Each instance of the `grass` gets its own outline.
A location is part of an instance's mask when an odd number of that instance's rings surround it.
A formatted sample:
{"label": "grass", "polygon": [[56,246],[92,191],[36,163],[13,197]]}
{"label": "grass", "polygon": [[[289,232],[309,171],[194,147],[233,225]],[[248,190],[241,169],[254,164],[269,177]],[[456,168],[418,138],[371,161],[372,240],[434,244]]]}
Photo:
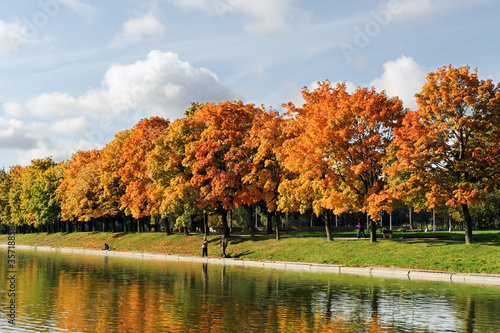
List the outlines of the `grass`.
{"label": "grass", "polygon": [[[478,231],[474,233],[474,244],[465,246],[463,232],[444,232],[430,233],[408,232],[395,234],[392,240],[379,238],[378,242],[370,243],[369,239],[363,240],[353,239],[354,233],[334,233],[334,242],[326,242],[324,232],[284,232],[282,240],[276,241],[273,235],[258,234],[253,238],[241,233],[230,237],[227,253],[237,257],[253,260],[289,261],[342,264],[348,266],[395,267],[456,272],[500,274],[500,231]],[[192,234],[187,236],[183,234],[166,235],[162,233],[132,233],[74,232],[76,233],[34,234],[16,234],[16,244],[39,246],[88,248],[101,249],[106,242],[113,249],[119,251],[138,251],[186,255],[201,255],[202,234]],[[220,235],[209,235],[209,256],[220,256]],[[7,235],[0,235],[0,243],[7,243]]]}

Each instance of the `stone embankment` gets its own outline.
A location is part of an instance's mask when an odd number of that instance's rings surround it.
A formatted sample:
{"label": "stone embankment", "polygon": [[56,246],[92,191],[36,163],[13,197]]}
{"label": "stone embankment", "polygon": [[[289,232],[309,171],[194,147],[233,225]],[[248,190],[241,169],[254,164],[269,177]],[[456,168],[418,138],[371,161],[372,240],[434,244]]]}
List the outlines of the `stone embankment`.
{"label": "stone embankment", "polygon": [[[164,254],[144,252],[110,251],[103,250],[76,248],[64,248],[40,246],[35,246],[15,245],[19,249],[27,249],[68,253],[135,258],[189,262],[194,262],[227,265],[234,265],[252,267],[260,267],[270,269],[282,269],[300,271],[329,273],[359,275],[372,277],[432,281],[494,286],[500,286],[500,274],[476,274],[430,271],[399,268],[369,267],[350,267],[339,265],[296,262],[266,261],[257,261],[234,258],[204,257],[177,255]],[[6,247],[8,244],[0,244],[0,246]]]}

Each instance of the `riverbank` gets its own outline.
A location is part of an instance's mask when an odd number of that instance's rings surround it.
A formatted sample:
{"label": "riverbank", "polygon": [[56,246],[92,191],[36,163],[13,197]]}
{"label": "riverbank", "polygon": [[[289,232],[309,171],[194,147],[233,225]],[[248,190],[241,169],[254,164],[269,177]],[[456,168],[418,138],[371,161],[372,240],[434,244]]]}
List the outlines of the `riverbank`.
{"label": "riverbank", "polygon": [[[359,275],[372,277],[427,281],[448,282],[466,284],[492,286],[496,286],[500,287],[500,275],[440,272],[434,271],[397,268],[371,267],[348,267],[340,265],[299,262],[269,261],[263,261],[247,260],[236,258],[201,257],[195,256],[163,254],[158,253],[125,251],[103,250],[63,247],[16,245],[16,249],[20,249],[66,253],[116,257],[139,258],[157,260],[206,263],[233,266],[260,267],[270,269],[279,269],[322,273]],[[0,244],[0,246],[7,248],[8,244]]]}
{"label": "riverbank", "polygon": [[[340,265],[346,267],[378,267],[441,271],[452,273],[500,274],[500,251],[499,232],[483,233],[475,236],[483,241],[471,245],[449,240],[450,236],[448,232],[429,234],[433,238],[415,239],[411,233],[404,233],[407,238],[383,239],[371,244],[368,239],[342,238],[336,237],[334,242],[329,242],[323,237],[314,237],[306,233],[295,232],[286,235],[278,242],[273,235],[260,234],[252,238],[247,235],[232,235],[226,252],[235,258],[255,261],[286,262],[301,262]],[[183,235],[185,234],[141,233],[75,232],[76,233],[34,234],[17,234],[15,240],[16,244],[33,246],[62,247],[100,250],[106,242],[113,251],[143,252],[187,256],[201,256],[201,242],[203,235],[199,234]],[[208,236],[208,246],[209,256],[213,258],[221,257],[220,244],[221,235],[215,234]],[[0,243],[7,243],[7,235],[0,235]]]}

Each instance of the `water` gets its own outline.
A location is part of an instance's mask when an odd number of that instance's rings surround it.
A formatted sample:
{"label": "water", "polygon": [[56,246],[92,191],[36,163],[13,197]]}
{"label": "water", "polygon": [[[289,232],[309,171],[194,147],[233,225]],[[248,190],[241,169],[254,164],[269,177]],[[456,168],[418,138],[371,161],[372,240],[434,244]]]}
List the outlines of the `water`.
{"label": "water", "polygon": [[2,254],[5,265],[0,266],[0,275],[4,280],[0,294],[4,305],[0,314],[0,330],[22,332],[482,332],[498,332],[500,325],[500,288],[401,280],[383,279],[346,275],[288,271],[259,268],[137,259],[23,250],[17,250],[16,297],[16,326],[8,324],[9,286],[6,248]]}

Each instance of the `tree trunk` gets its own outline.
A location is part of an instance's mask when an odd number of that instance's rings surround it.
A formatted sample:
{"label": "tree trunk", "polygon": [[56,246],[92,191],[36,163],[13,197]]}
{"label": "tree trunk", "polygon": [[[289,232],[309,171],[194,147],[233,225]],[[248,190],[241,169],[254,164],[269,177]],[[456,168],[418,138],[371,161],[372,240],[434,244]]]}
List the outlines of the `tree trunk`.
{"label": "tree trunk", "polygon": [[276,240],[280,241],[280,231],[279,226],[280,218],[280,214],[279,212],[275,212],[275,224]]}
{"label": "tree trunk", "polygon": [[196,219],[196,215],[192,214],[190,215],[191,225],[191,232],[196,232],[196,224],[197,226],[196,222],[195,217]]}
{"label": "tree trunk", "polygon": [[255,237],[255,230],[254,213],[254,208],[252,207],[247,206],[246,209],[248,214],[249,220],[248,227],[249,225],[250,236],[251,238]]}
{"label": "tree trunk", "polygon": [[208,236],[210,232],[208,224],[208,213],[205,212],[204,215],[204,232],[206,236]]}
{"label": "tree trunk", "polygon": [[127,232],[126,227],[126,221],[124,216],[123,213],[120,213],[120,219],[122,227],[122,232],[126,233]]}
{"label": "tree trunk", "polygon": [[333,241],[332,231],[331,220],[331,212],[327,210],[325,213],[325,225],[327,240],[329,241]]}
{"label": "tree trunk", "polygon": [[111,216],[110,219],[111,226],[111,230],[114,234],[116,231],[115,220],[113,216]]}
{"label": "tree trunk", "polygon": [[168,236],[170,233],[169,222],[167,217],[162,217],[160,223],[164,225],[165,227],[165,232]]}
{"label": "tree trunk", "polygon": [[377,242],[377,238],[376,234],[377,226],[375,222],[375,221],[370,222],[369,216],[367,214],[367,225],[371,226],[370,227],[370,242]]}
{"label": "tree trunk", "polygon": [[229,237],[230,233],[227,221],[227,211],[223,209],[220,209],[221,214],[222,218],[222,222],[223,226],[224,235],[227,239]]}
{"label": "tree trunk", "polygon": [[473,243],[472,234],[472,219],[469,211],[468,204],[462,204],[462,211],[465,222],[465,243],[467,244],[471,244]]}
{"label": "tree trunk", "polygon": [[270,212],[266,212],[267,222],[267,234],[272,234],[272,213]]}
{"label": "tree trunk", "polygon": [[158,232],[160,229],[160,223],[159,225],[160,217],[158,216],[157,215],[154,219],[154,226],[155,232]]}

